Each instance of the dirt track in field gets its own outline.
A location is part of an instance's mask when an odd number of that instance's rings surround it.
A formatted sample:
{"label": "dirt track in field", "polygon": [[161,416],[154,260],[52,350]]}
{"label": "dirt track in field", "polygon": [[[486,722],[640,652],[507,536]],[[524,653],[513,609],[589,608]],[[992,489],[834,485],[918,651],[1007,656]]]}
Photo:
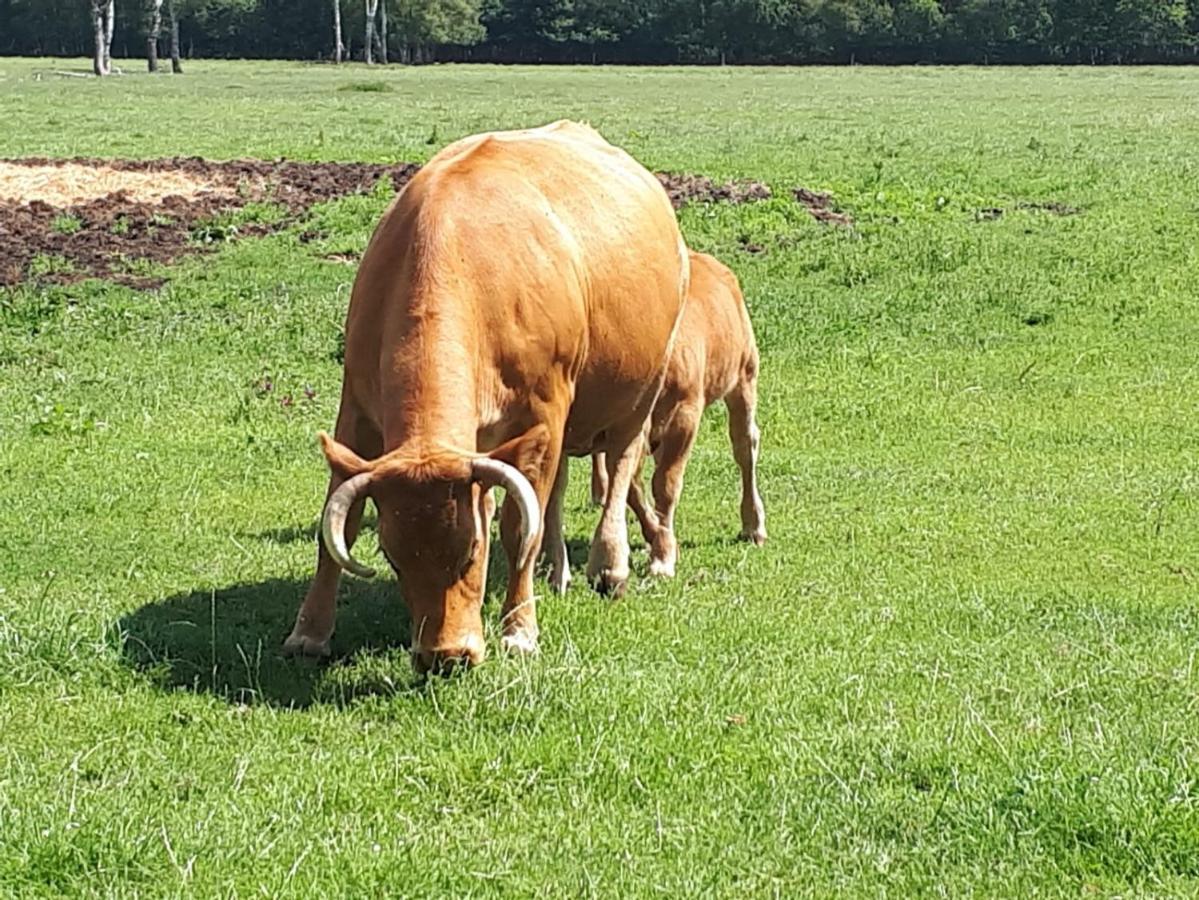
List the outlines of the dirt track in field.
{"label": "dirt track in field", "polygon": [[[236,225],[236,237],[264,235],[296,223],[315,204],[371,190],[385,174],[398,190],[420,169],[416,164],[316,163],[245,160],[218,162],[195,158],[175,158],[150,161],[28,158],[0,161],[0,286],[13,286],[29,280],[63,283],[98,277],[140,288],[156,288],[164,279],[144,274],[144,262],[171,263],[185,255],[210,250],[234,234],[218,220],[253,203],[273,203],[285,214],[269,222],[244,222]],[[718,183],[701,175],[658,173],[676,209],[690,202],[744,203],[771,197],[770,188],[756,181]],[[301,241],[316,236],[302,232]]]}

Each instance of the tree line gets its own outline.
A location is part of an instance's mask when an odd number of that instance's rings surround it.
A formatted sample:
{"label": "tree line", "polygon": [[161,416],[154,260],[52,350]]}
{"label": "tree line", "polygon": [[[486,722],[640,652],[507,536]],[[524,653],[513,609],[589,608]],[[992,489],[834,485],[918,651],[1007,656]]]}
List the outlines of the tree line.
{"label": "tree line", "polygon": [[1199,0],[164,0],[0,0],[0,54],[71,56],[92,54],[97,75],[108,72],[112,57],[144,57],[153,72],[160,52],[169,51],[175,72],[188,57],[362,60],[371,63],[452,61],[682,63],[1102,63],[1199,62]]}

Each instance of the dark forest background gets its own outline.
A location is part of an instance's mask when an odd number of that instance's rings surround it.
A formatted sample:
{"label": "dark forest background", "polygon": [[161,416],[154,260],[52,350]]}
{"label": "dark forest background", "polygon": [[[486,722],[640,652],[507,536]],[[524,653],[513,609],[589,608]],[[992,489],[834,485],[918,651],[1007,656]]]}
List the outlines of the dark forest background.
{"label": "dark forest background", "polygon": [[[697,0],[376,0],[376,30],[383,27],[387,61],[410,63],[441,61],[680,63],[1103,63],[1199,62],[1199,0]],[[334,0],[175,0],[183,57],[328,59],[334,57]],[[92,0],[0,0],[0,54],[80,56],[93,53]],[[113,57],[144,56],[153,0],[114,0]],[[364,59],[366,11],[372,0],[340,0],[342,37],[347,58]]]}

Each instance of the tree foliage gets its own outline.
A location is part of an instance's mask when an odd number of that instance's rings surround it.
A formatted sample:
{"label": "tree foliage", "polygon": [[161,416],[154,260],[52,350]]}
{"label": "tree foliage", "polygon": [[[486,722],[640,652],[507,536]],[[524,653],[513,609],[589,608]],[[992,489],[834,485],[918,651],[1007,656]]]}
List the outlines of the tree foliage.
{"label": "tree foliage", "polygon": [[[1066,62],[1107,63],[1199,60],[1199,0],[379,0],[386,5],[390,34],[404,61],[479,59],[483,60],[772,63],[777,62]],[[328,0],[177,0],[184,50],[198,56],[325,58],[332,55],[333,34]],[[91,0],[0,0],[0,53],[82,55],[92,52]],[[146,46],[147,18],[139,9],[147,0],[118,0],[113,56],[138,56]],[[342,27],[355,58],[362,58],[363,3],[345,2]]]}

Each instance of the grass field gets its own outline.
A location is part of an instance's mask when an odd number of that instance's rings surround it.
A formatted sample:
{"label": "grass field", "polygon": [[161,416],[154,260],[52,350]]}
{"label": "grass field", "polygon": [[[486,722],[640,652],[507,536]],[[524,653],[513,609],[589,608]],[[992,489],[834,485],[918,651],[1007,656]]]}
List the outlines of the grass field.
{"label": "grass field", "polygon": [[[490,660],[467,676],[415,685],[402,643],[407,628],[392,580],[344,582],[332,664],[286,661],[278,653],[314,566],[313,534],[327,478],[314,433],[332,425],[341,375],[335,350],[354,269],[321,257],[363,248],[387,194],[342,200],[313,214],[330,238],[305,245],[295,229],[174,266],[163,290],[146,294],[102,283],[0,291],[0,895],[365,896],[1192,896],[1199,892],[1199,218],[1199,71],[1183,70],[393,68],[191,63],[185,77],[78,79],[33,75],[84,63],[0,59],[0,155],[201,156],[385,161],[419,159],[466,132],[583,117],[652,168],[764,179],[777,197],[761,205],[692,207],[680,214],[689,243],[724,258],[742,278],[762,349],[762,476],[771,542],[760,550],[737,544],[737,479],[719,409],[706,418],[679,514],[680,576],[667,584],[637,576],[621,602],[602,601],[581,585],[541,600],[542,656],[529,662],[497,655],[498,582],[489,591]],[[832,191],[854,230],[822,227],[788,196],[795,185]],[[595,522],[579,461],[568,505],[568,537],[582,554]],[[1064,203],[1080,211],[1068,216],[1019,204]],[[359,557],[377,560],[369,533]]]}

